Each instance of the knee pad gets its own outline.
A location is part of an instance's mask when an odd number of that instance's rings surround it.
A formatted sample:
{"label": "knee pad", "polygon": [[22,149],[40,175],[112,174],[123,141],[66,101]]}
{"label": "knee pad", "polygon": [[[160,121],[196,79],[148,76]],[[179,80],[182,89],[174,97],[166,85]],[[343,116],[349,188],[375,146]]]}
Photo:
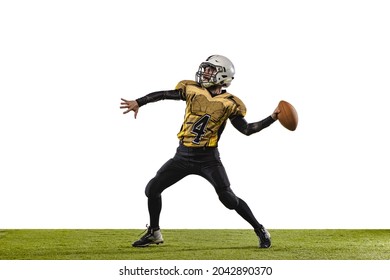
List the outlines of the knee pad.
{"label": "knee pad", "polygon": [[153,198],[159,197],[161,196],[161,192],[156,191],[157,187],[157,183],[155,179],[151,179],[147,185],[145,189],[145,195],[149,198]]}
{"label": "knee pad", "polygon": [[218,193],[219,199],[225,207],[226,207],[231,210],[236,209],[239,203],[238,197],[231,191],[225,191]]}

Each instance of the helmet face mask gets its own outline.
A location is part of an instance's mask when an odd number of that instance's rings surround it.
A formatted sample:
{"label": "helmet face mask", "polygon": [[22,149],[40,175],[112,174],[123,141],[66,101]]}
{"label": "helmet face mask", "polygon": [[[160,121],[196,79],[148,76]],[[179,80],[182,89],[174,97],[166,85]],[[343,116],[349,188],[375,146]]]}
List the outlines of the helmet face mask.
{"label": "helmet face mask", "polygon": [[201,85],[206,88],[213,86],[217,86],[228,87],[231,83],[234,78],[235,69],[231,61],[227,58],[223,56],[219,55],[213,55],[206,59],[206,61],[201,63],[195,77],[196,81]]}

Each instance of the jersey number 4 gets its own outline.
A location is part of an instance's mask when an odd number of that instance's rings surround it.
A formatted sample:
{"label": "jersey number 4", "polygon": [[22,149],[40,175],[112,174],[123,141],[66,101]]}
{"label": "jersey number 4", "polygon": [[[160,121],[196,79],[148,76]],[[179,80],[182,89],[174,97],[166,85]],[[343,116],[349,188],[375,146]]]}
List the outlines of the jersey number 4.
{"label": "jersey number 4", "polygon": [[199,144],[202,137],[205,133],[207,124],[210,119],[210,115],[206,114],[199,119],[199,120],[195,122],[192,128],[191,132],[195,134],[196,136],[194,140],[192,142],[196,144]]}

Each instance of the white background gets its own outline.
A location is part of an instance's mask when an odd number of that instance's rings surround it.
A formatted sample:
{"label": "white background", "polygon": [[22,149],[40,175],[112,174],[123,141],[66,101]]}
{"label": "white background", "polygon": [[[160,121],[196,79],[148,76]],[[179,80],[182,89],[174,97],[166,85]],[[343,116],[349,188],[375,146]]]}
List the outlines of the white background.
{"label": "white background", "polygon": [[[257,121],[269,115],[281,99],[291,102],[298,110],[300,122],[296,132],[290,132],[277,123],[257,134],[245,137],[228,124],[220,142],[220,154],[235,193],[247,202],[261,223],[270,228],[389,228],[389,206],[387,193],[390,183],[388,168],[390,155],[389,117],[387,102],[390,91],[390,6],[387,1],[205,1],[1,1],[0,9],[0,228],[142,228],[149,222],[144,188],[161,165],[173,155],[178,144],[176,136],[184,115],[185,102],[164,101],[142,107],[135,121],[132,114],[123,115],[120,109],[120,98],[135,99],[153,91],[171,89],[182,79],[193,79],[199,63],[212,54],[221,54],[230,58],[236,66],[236,77],[229,90],[246,102],[248,122]],[[237,214],[226,209],[219,201],[211,185],[201,177],[186,178],[163,193],[163,207],[161,222],[162,228],[251,228]]]}

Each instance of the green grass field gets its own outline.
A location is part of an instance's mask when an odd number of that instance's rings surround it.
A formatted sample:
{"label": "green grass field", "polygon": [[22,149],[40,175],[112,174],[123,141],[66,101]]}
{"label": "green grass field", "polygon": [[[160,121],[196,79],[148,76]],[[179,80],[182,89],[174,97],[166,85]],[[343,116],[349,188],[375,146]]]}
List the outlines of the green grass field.
{"label": "green grass field", "polygon": [[390,230],[270,230],[273,243],[270,249],[259,249],[257,238],[252,230],[183,230],[162,230],[165,243],[144,248],[131,248],[131,242],[139,238],[143,230],[115,229],[92,229],[68,230],[50,229],[16,230],[0,230],[0,260],[7,260],[256,260],[260,259],[267,260],[390,260]]}

